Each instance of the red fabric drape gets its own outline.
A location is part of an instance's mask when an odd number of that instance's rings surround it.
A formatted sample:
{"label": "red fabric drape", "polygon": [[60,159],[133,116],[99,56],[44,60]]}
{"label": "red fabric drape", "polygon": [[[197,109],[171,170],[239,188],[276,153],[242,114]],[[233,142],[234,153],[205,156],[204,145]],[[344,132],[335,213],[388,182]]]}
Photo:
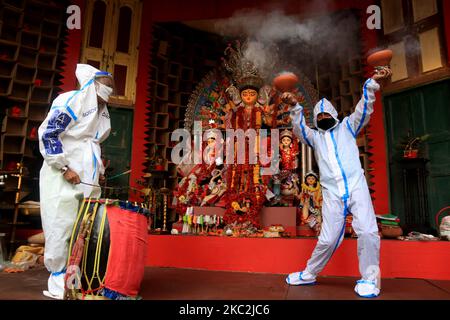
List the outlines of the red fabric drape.
{"label": "red fabric drape", "polygon": [[148,236],[147,231],[147,218],[140,214],[126,210],[116,206],[108,206],[107,215],[110,228],[110,249],[105,280],[105,287],[126,296],[135,296],[138,294],[143,277],[146,258]]}

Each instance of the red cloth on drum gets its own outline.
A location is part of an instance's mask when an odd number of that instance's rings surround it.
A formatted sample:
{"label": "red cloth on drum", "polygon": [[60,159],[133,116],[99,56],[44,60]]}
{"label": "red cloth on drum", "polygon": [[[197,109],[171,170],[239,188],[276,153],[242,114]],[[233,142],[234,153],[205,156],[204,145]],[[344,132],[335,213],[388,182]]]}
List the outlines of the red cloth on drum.
{"label": "red cloth on drum", "polygon": [[117,206],[108,206],[107,213],[110,229],[110,247],[104,287],[127,296],[135,296],[138,294],[143,277],[146,258],[148,235],[147,227],[148,223],[147,219],[144,215],[121,208]]}

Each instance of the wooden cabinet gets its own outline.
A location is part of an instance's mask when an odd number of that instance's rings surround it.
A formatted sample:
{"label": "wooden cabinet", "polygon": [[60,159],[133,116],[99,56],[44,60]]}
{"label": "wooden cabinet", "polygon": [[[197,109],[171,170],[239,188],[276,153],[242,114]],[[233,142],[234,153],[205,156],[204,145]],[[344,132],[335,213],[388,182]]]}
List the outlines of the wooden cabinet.
{"label": "wooden cabinet", "polygon": [[111,99],[112,103],[128,105],[133,105],[136,97],[136,80],[138,64],[138,48],[142,3],[137,0],[88,0],[86,8],[85,18],[86,23],[84,27],[83,45],[81,61],[95,67],[112,73],[115,80],[115,95]]}
{"label": "wooden cabinet", "polygon": [[[174,143],[170,141],[171,133],[178,128],[184,128],[185,113],[189,98],[196,86],[201,80],[217,64],[205,63],[210,60],[219,62],[225,47],[218,36],[213,38],[205,33],[187,27],[178,23],[162,23],[153,25],[153,38],[150,70],[150,80],[148,87],[150,105],[148,115],[146,137],[147,170],[144,176],[147,185],[151,185],[157,192],[163,186],[173,191],[181,178],[177,176],[176,165],[171,160],[171,153],[173,149]],[[169,207],[168,218],[169,223],[175,221],[175,210]],[[160,211],[157,215],[158,225],[163,221]],[[163,167],[156,167],[157,163],[161,163]],[[173,202],[169,199],[169,205]]]}
{"label": "wooden cabinet", "polygon": [[444,1],[430,0],[381,0],[383,19],[383,29],[380,35],[380,45],[391,49],[394,54],[390,65],[393,72],[391,82],[384,87],[384,92],[397,92],[411,87],[436,81],[448,77],[450,71],[446,62],[446,53],[444,32],[445,28],[442,17]]}
{"label": "wooden cabinet", "polygon": [[[450,194],[449,190],[450,180],[450,133],[449,129],[450,117],[450,110],[447,105],[450,98],[450,80],[444,80],[395,94],[389,95],[384,98],[390,177],[390,197],[392,213],[398,215],[403,222],[425,226],[429,225],[436,231],[439,226],[435,225],[434,217],[439,210],[448,205]],[[403,158],[404,142],[419,136],[429,135],[427,139],[419,145],[419,154],[417,159],[407,159]],[[413,229],[416,231],[429,233],[433,231],[425,229]],[[416,192],[415,196],[411,196],[412,192]]]}

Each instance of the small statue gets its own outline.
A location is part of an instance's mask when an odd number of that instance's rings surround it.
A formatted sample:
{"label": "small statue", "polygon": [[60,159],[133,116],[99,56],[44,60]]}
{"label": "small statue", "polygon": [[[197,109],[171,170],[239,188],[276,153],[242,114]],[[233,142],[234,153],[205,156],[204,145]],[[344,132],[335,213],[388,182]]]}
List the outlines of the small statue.
{"label": "small statue", "polygon": [[284,196],[294,196],[298,194],[298,181],[299,179],[297,174],[293,173],[291,173],[283,182],[281,186],[281,194]]}
{"label": "small statue", "polygon": [[298,149],[298,143],[293,143],[293,138],[292,131],[286,129],[282,131],[280,138],[280,153],[282,170],[296,170],[298,165],[297,156],[299,152]]}
{"label": "small statue", "polygon": [[160,171],[164,171],[164,158],[160,157],[157,157],[155,163],[155,170]]}
{"label": "small statue", "polygon": [[233,201],[231,204],[231,206],[236,214],[241,215],[245,214],[248,211],[249,207],[247,205],[243,207],[241,207],[241,206],[237,201]]}
{"label": "small statue", "polygon": [[211,181],[208,186],[208,187],[211,191],[211,193],[205,197],[204,197],[200,206],[211,205],[217,202],[225,193],[227,189],[227,186],[225,182],[223,182],[221,171],[217,170],[219,172],[217,173],[213,172],[213,178],[212,176]]}
{"label": "small statue", "polygon": [[317,175],[313,172],[308,172],[305,177],[304,183],[302,185],[301,192],[298,196],[300,202],[301,214],[300,225],[308,224],[310,228],[314,229],[318,235],[320,233],[322,218],[321,214],[322,200],[322,193],[320,183]]}
{"label": "small statue", "polygon": [[219,127],[222,129],[230,129],[232,128],[231,119],[233,114],[233,110],[235,107],[233,101],[229,101],[224,107],[224,115],[220,117],[220,119],[222,122],[221,126]]}
{"label": "small statue", "polygon": [[214,130],[211,130],[207,132],[207,145],[204,152],[205,152],[205,158],[207,159],[204,159],[207,165],[213,165],[214,163],[218,166],[222,165],[223,164],[223,160],[220,156],[220,154],[223,142],[222,138],[220,142],[216,140],[219,136],[220,139],[220,133],[215,132]]}

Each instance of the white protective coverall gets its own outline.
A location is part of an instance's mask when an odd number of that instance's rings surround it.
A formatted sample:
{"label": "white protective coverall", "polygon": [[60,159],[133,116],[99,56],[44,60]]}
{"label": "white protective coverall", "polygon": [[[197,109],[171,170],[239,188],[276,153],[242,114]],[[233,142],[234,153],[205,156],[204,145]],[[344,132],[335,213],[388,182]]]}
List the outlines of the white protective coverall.
{"label": "white protective coverall", "polygon": [[48,292],[54,297],[61,298],[64,292],[64,281],[65,269],[68,257],[68,246],[80,202],[83,197],[99,198],[102,189],[82,184],[74,185],[66,181],[60,170],[65,166],[76,172],[84,183],[98,185],[99,175],[104,173],[104,168],[101,158],[100,143],[106,139],[110,132],[110,118],[106,105],[98,105],[96,89],[94,83],[96,77],[112,76],[106,72],[100,71],[90,65],[78,64],[76,70],[76,76],[80,85],[80,90],[72,91],[61,94],[53,101],[52,106],[46,118],[39,128],[39,139],[40,151],[45,160],[40,172],[40,193],[41,215],[42,224],[45,237],[45,247],[44,262],[47,268],[51,273],[48,283],[49,288]]}
{"label": "white protective coverall", "polygon": [[358,237],[357,242],[358,247],[359,269],[363,279],[358,281],[355,290],[360,296],[373,297],[379,294],[379,280],[375,279],[379,274],[379,257],[380,241],[376,219],[368,187],[360,161],[356,138],[359,132],[369,121],[375,99],[375,92],[380,88],[378,83],[372,79],[368,79],[365,83],[363,89],[363,95],[352,114],[339,123],[336,110],[328,100],[323,99],[318,102],[314,109],[314,124],[317,128],[317,114],[322,113],[328,113],[337,121],[333,127],[325,131],[319,128],[317,132],[307,126],[303,114],[303,108],[298,104],[291,110],[291,117],[295,133],[302,143],[306,144],[313,148],[320,172],[320,182],[323,188],[323,223],[318,242],[304,271],[290,274],[286,279],[287,283],[292,285],[313,284],[318,273],[322,270],[344,238],[346,216],[350,211],[353,215],[353,227]]}

